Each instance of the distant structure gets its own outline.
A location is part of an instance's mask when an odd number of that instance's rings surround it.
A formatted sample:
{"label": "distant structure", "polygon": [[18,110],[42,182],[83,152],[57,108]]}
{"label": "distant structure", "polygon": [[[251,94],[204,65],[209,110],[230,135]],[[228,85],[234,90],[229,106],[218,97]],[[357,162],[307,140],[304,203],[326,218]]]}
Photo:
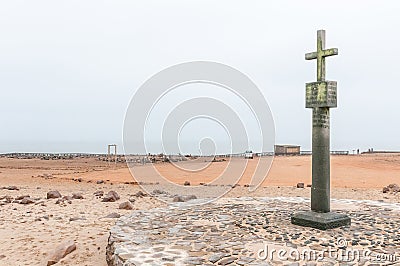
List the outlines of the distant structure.
{"label": "distant structure", "polygon": [[245,150],[245,159],[253,159],[253,152],[251,150],[247,150],[246,152]]}
{"label": "distant structure", "polygon": [[[110,161],[114,161],[114,164],[116,164],[117,160],[117,145],[115,144],[110,144],[109,143],[108,148],[107,159],[109,165],[110,163]],[[114,153],[112,153],[112,148],[114,148]]]}
{"label": "distant structure", "polygon": [[294,145],[275,145],[274,150],[275,155],[300,155],[300,146]]}

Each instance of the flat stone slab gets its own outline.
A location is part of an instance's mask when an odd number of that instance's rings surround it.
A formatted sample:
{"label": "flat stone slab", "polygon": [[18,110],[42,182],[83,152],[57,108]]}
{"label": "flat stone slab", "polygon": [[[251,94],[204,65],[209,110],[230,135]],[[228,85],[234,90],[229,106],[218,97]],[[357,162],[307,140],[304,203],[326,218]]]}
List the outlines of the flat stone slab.
{"label": "flat stone slab", "polygon": [[[107,249],[107,265],[260,265],[342,265],[400,265],[400,204],[391,204],[374,201],[332,200],[332,206],[345,211],[337,213],[349,215],[353,224],[327,231],[294,225],[291,222],[291,215],[296,212],[310,209],[309,199],[299,198],[244,198],[222,198],[210,204],[193,205],[194,201],[172,204],[167,207],[147,210],[137,210],[126,216],[122,216],[111,229]],[[309,250],[324,255],[316,258],[288,257],[289,252]],[[338,255],[345,251],[365,251],[372,252],[367,256],[363,255],[356,261]],[[273,249],[286,251],[286,257],[278,257],[270,254]],[[391,254],[392,258],[387,257],[385,263],[377,261],[375,257],[380,254]],[[337,257],[331,257],[326,253],[329,249],[338,253]]]}
{"label": "flat stone slab", "polygon": [[291,220],[292,224],[309,227],[311,227],[323,230],[331,229],[344,226],[347,226],[351,224],[351,219],[346,215],[333,212],[324,213],[320,213],[312,211],[305,211],[303,212],[299,212],[295,213],[291,216]]}

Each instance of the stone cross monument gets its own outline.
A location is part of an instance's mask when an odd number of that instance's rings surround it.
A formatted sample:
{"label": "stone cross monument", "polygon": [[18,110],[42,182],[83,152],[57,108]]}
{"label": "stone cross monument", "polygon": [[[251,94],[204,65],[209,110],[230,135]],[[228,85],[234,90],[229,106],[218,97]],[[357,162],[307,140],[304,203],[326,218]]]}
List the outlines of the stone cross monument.
{"label": "stone cross monument", "polygon": [[317,51],[305,55],[305,60],[310,60],[317,59],[317,82],[306,83],[306,108],[313,108],[312,121],[313,126],[312,135],[312,176],[311,199],[311,211],[299,212],[292,215],[291,220],[293,224],[318,228],[324,230],[350,224],[350,218],[345,215],[332,212],[330,212],[330,108],[337,108],[337,81],[325,81],[325,57],[336,55],[338,54],[338,48],[325,49],[325,31],[320,29],[317,33]]}

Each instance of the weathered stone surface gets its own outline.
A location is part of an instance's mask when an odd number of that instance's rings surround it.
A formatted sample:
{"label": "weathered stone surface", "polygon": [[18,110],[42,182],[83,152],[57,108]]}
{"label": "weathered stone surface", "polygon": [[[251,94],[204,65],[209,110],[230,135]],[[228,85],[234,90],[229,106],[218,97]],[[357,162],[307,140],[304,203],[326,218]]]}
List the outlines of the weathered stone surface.
{"label": "weathered stone surface", "polygon": [[53,191],[51,191],[47,192],[47,199],[60,198],[61,198],[61,193],[59,191],[55,190]]}
{"label": "weathered stone surface", "polygon": [[227,253],[219,253],[211,255],[209,259],[208,259],[211,263],[215,263],[222,259],[223,258],[229,256],[229,254]]}
{"label": "weathered stone surface", "polygon": [[336,48],[326,49],[325,51],[325,31],[323,30],[318,30],[317,35],[317,50],[316,52],[308,53],[304,56],[306,60],[310,60],[317,59],[317,81],[324,81],[325,79],[325,72],[326,74],[325,65],[325,57],[331,56],[338,55],[338,49]]}
{"label": "weathered stone surface", "polygon": [[229,258],[222,259],[222,260],[218,262],[218,265],[228,265],[233,263],[237,258],[235,257],[227,257]]}
{"label": "weathered stone surface", "polygon": [[50,256],[48,260],[47,265],[48,266],[58,263],[61,259],[75,250],[76,250],[76,246],[73,240],[69,240],[60,244],[53,252]]}
{"label": "weathered stone surface", "polygon": [[[281,198],[224,198],[212,203],[193,207],[193,203],[207,202],[207,199],[197,199],[189,203],[181,202],[162,208],[146,210],[138,210],[120,218],[111,229],[107,249],[107,260],[109,265],[170,265],[217,265],[224,265],[220,263],[231,263],[226,265],[247,265],[259,266],[295,264],[306,265],[307,261],[267,261],[258,257],[256,252],[261,243],[268,243],[282,248],[299,249],[305,248],[318,251],[328,248],[338,250],[338,238],[358,240],[353,243],[348,240],[348,246],[355,249],[372,249],[380,247],[374,252],[399,254],[400,239],[397,234],[400,221],[400,205],[381,202],[345,200],[332,200],[335,205],[345,206],[346,214],[355,221],[353,225],[328,231],[305,227],[301,228],[290,223],[290,214],[298,210],[307,209],[310,203],[306,198]],[[339,265],[342,261],[327,258],[316,265]],[[392,211],[381,211],[388,208]]]}
{"label": "weathered stone surface", "polygon": [[311,108],[324,107],[333,108],[337,107],[337,81],[320,81],[314,82],[306,83],[306,108]]}

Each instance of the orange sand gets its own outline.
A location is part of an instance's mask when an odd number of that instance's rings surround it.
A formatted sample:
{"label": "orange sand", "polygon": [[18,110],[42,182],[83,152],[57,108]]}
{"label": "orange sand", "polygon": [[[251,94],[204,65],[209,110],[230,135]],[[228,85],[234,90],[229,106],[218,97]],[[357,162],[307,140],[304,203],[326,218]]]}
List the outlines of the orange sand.
{"label": "orange sand", "polygon": [[[48,161],[33,159],[12,159],[0,158],[0,180],[26,183],[32,177],[51,174],[55,177],[54,182],[59,182],[63,179],[81,178],[86,181],[102,180],[117,183],[130,182],[134,181],[128,168],[122,163],[110,166],[105,162],[94,159],[52,160]],[[351,188],[381,188],[391,183],[400,183],[400,154],[376,154],[372,155],[365,155],[331,156],[331,179],[332,187]],[[269,174],[261,186],[292,186],[300,182],[311,184],[311,156],[291,156],[289,157],[275,157]],[[191,173],[181,170],[168,163],[161,163],[155,165],[160,173],[172,181],[180,184],[187,180],[194,184],[211,181],[227,167],[228,161],[213,163],[203,171]],[[247,168],[239,183],[240,185],[248,184],[258,161],[257,159],[248,160]],[[140,171],[150,181],[154,180],[151,174],[152,163],[140,167]],[[266,164],[266,159],[261,159],[260,164]],[[235,160],[245,160],[236,158]]]}

